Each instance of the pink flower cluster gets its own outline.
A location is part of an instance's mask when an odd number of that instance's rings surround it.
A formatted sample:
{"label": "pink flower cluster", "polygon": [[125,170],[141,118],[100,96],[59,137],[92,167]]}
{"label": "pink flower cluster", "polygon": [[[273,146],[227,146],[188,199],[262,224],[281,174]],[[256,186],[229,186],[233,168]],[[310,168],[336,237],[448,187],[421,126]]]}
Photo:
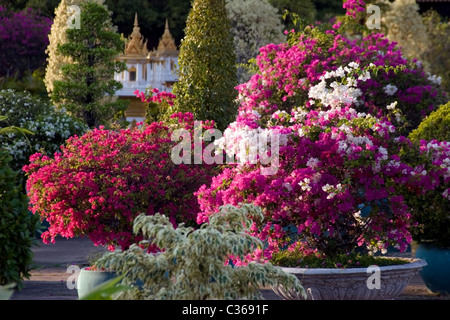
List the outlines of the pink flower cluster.
{"label": "pink flower cluster", "polygon": [[153,88],[145,93],[135,89],[134,93],[136,97],[140,98],[142,102],[147,103],[151,103],[151,102],[160,104],[162,103],[166,103],[171,106],[173,106],[174,101],[176,97],[175,96],[175,95],[169,92],[165,91],[159,91],[159,89],[155,88]]}
{"label": "pink flower cluster", "polygon": [[[213,168],[211,166],[175,165],[171,160],[171,150],[175,144],[171,139],[172,130],[162,123],[152,123],[138,128],[115,131],[100,128],[90,131],[81,137],[74,136],[68,140],[61,153],[55,153],[53,159],[38,153],[30,157],[30,165],[23,167],[28,177],[27,188],[30,201],[30,210],[48,221],[51,227],[42,235],[45,243],[53,242],[57,234],[68,238],[76,236],[87,236],[97,245],[109,246],[110,251],[116,246],[126,248],[140,240],[132,231],[133,221],[136,216],[142,213],[153,214],[157,212],[167,215],[175,225],[182,222],[194,225],[199,206],[193,193],[204,183],[209,183]],[[180,126],[193,130],[193,114],[177,114],[172,117],[180,120]]]}
{"label": "pink flower cluster", "polygon": [[[333,71],[352,62],[358,63],[361,69],[365,70],[371,64],[381,69],[367,81],[358,81],[358,87],[362,92],[357,110],[380,116],[386,115],[385,106],[395,101],[399,103],[398,107],[406,117],[408,130],[416,128],[423,118],[447,100],[446,93],[439,85],[431,82],[422,66],[406,60],[395,42],[391,42],[382,34],[376,33],[370,34],[360,39],[352,40],[345,37],[342,27],[336,25],[336,28],[325,32],[316,27],[305,33],[291,35],[291,39],[288,43],[270,44],[260,49],[260,53],[256,60],[259,71],[248,82],[238,86],[240,106],[240,112],[236,121],[254,128],[265,125],[276,110],[284,110],[289,113],[293,108],[304,106],[313,109],[318,107],[311,104],[308,98],[308,90],[318,83],[320,78],[326,72]],[[384,88],[395,83],[397,90],[393,95],[386,95]],[[261,117],[255,117],[252,111],[257,111]]]}
{"label": "pink flower cluster", "polygon": [[364,1],[360,0],[348,0],[343,3],[343,8],[346,9],[346,15],[353,17],[357,17],[356,16],[358,12],[363,12],[366,10]]}

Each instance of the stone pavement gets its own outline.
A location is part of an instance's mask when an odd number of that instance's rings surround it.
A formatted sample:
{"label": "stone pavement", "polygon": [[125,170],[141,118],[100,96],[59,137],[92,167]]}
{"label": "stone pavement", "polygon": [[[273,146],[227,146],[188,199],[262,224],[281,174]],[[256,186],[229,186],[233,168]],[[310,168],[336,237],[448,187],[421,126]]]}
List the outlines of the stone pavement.
{"label": "stone pavement", "polygon": [[[30,279],[24,281],[24,288],[20,291],[14,293],[11,300],[77,300],[78,298],[76,289],[69,289],[68,284],[72,284],[71,279],[75,276],[68,268],[72,266],[85,267],[90,256],[103,252],[106,249],[99,247],[95,247],[89,239],[85,238],[75,238],[71,239],[57,238],[54,244],[41,244],[37,247],[33,249],[34,253],[34,261],[36,268],[32,270]],[[418,275],[413,278],[397,300],[450,300],[450,296],[441,296],[428,292],[419,274]],[[265,299],[270,300],[280,300],[280,298],[274,294],[272,290],[262,290]]]}

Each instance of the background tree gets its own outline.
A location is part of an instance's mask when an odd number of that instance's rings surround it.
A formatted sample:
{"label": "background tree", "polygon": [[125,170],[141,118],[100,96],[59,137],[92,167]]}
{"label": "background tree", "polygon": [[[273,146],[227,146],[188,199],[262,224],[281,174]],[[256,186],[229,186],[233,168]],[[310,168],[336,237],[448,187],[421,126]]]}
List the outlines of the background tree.
{"label": "background tree", "polygon": [[423,23],[419,11],[419,7],[415,0],[396,0],[392,2],[386,0],[382,0],[381,3],[387,5],[387,9],[382,16],[381,22],[386,25],[388,29],[387,36],[389,40],[397,42],[402,49],[402,53],[407,57],[411,58],[415,58],[427,65],[428,63],[425,59],[424,53],[430,45],[426,28]]}
{"label": "background tree", "polygon": [[1,44],[0,57],[0,77],[15,77],[21,80],[27,73],[30,77],[32,72],[44,65],[46,57],[45,50],[48,44],[48,36],[52,22],[49,18],[42,16],[30,8],[19,12],[15,12],[0,6],[0,40]]}
{"label": "background tree", "polygon": [[61,0],[27,0],[26,2],[26,6],[27,8],[31,8],[39,12],[43,15],[48,17],[53,18],[55,14],[55,10],[58,6],[60,4]]}
{"label": "background tree", "polygon": [[447,93],[450,93],[450,24],[448,18],[443,17],[436,10],[431,10],[421,13],[419,5],[413,0],[396,0],[392,2],[385,0],[379,0],[376,2],[383,4],[385,9],[382,15],[382,23],[388,28],[387,37],[392,41],[396,41],[401,48],[404,56],[410,59],[416,59],[423,64],[426,70],[434,80],[442,84]]}
{"label": "background tree", "polygon": [[174,86],[173,92],[176,97],[173,110],[177,112],[192,112],[197,120],[213,120],[217,123],[217,127],[222,130],[235,118],[237,111],[235,100],[237,95],[235,88],[237,81],[236,57],[231,30],[231,24],[228,18],[224,0],[195,0],[187,20],[184,38],[181,43],[179,58],[179,80]]}
{"label": "background tree", "polygon": [[114,73],[126,70],[126,64],[115,60],[116,56],[123,50],[124,42],[118,33],[111,31],[111,20],[110,13],[105,7],[94,2],[87,2],[80,5],[81,10],[80,29],[73,28],[66,31],[67,43],[59,44],[57,48],[57,54],[70,59],[72,63],[61,66],[62,80],[53,81],[54,87],[51,99],[60,106],[64,107],[70,114],[85,121],[89,127],[96,127],[109,122],[126,109],[126,102],[113,97],[114,93],[123,86],[119,82],[114,80]]}
{"label": "background tree", "polygon": [[[288,10],[289,12],[297,14],[301,18],[309,23],[313,23],[316,18],[316,8],[312,0],[268,0],[269,3],[274,7],[278,9],[280,14],[284,14],[285,10]],[[288,16],[284,21],[284,25],[286,30],[290,30],[295,27],[292,19]]]}
{"label": "background tree", "polygon": [[[284,27],[281,14],[266,0],[229,0],[226,5],[228,16],[232,25],[232,31],[234,38],[234,43],[236,51],[237,61],[240,64],[247,64],[249,60],[255,58],[259,53],[260,48],[270,43],[279,43],[284,42],[286,38],[283,33]],[[238,69],[238,81],[241,83],[248,81],[252,73],[246,68],[240,66]]]}
{"label": "background tree", "polygon": [[429,63],[431,73],[440,76],[442,79],[442,84],[448,95],[450,95],[450,22],[448,18],[441,16],[436,10],[429,10],[422,15],[422,20],[426,29],[431,46],[426,50],[425,55]]}
{"label": "background tree", "polygon": [[312,0],[316,9],[316,15],[315,19],[323,22],[327,22],[337,16],[344,15],[345,11],[343,8],[343,2],[346,0]]}
{"label": "background tree", "polygon": [[[49,36],[48,35],[49,43],[46,52],[48,56],[47,59],[44,81],[48,94],[51,96],[54,87],[53,86],[54,81],[62,79],[61,67],[65,64],[71,63],[70,58],[56,53],[58,46],[67,43],[67,36],[66,32],[67,28],[67,23],[70,15],[67,8],[72,5],[76,5],[78,6],[87,1],[95,2],[99,4],[103,4],[104,0],[61,0],[58,6],[55,10],[55,15]],[[111,24],[107,29],[115,30]]]}

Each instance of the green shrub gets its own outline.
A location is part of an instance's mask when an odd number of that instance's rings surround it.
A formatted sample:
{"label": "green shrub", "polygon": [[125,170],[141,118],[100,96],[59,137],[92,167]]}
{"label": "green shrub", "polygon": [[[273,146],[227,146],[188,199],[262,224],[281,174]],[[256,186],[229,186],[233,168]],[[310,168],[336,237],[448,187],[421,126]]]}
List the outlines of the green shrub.
{"label": "green shrub", "polygon": [[425,119],[420,123],[419,127],[411,132],[409,136],[410,139],[417,142],[420,142],[420,140],[425,140],[429,141],[433,139],[440,141],[450,141],[450,101],[448,103],[440,106],[437,110],[433,112]]}
{"label": "green shrub", "polygon": [[355,252],[340,254],[330,257],[326,257],[319,254],[306,254],[300,250],[283,250],[273,255],[271,262],[276,266],[303,268],[366,268],[373,265],[383,266],[405,264],[409,262],[401,259],[386,258],[381,256],[369,255]]}
{"label": "green shrub", "polygon": [[29,272],[31,268],[33,253],[31,249],[37,240],[35,235],[40,225],[39,217],[29,213],[28,208],[28,199],[18,184],[18,173],[12,170],[9,164],[11,158],[4,150],[0,150],[0,254],[0,285],[5,285],[14,283],[21,289],[23,278],[29,277]]}
{"label": "green shrub", "polygon": [[[412,231],[413,240],[419,243],[427,242],[431,242],[440,247],[450,247],[450,216],[449,218],[450,206],[449,185],[441,182],[441,187],[423,194],[419,192],[415,195],[405,192],[405,199],[409,207],[412,211],[413,218],[418,225]],[[408,163],[415,166],[422,165],[424,170],[429,172],[436,167],[448,166],[448,156],[444,163],[438,162],[432,156],[420,151],[425,144],[434,144],[437,151],[439,145],[450,145],[450,102],[441,106],[422,121],[418,128],[410,133],[409,137],[413,143],[409,148],[402,150],[401,157]],[[441,179],[450,179],[442,177]]]}
{"label": "green shrub", "polygon": [[252,262],[246,265],[235,266],[226,262],[232,257],[242,258],[247,254],[263,245],[261,241],[248,233],[252,223],[251,217],[255,219],[262,219],[261,209],[252,205],[243,205],[239,208],[229,205],[220,208],[219,213],[211,217],[210,221],[199,229],[187,228],[182,225],[175,229],[167,217],[159,214],[152,216],[141,215],[135,219],[134,232],[148,238],[149,242],[162,250],[155,254],[149,253],[140,245],[133,245],[125,251],[106,253],[97,263],[98,267],[117,271],[124,276],[122,283],[128,286],[141,282],[142,286],[123,292],[116,298],[153,300],[166,299],[172,300],[245,299],[262,299],[260,287],[281,284],[286,288],[291,288],[304,295],[304,290],[295,276],[283,272],[281,268],[276,267],[269,263],[264,264]]}
{"label": "green shrub", "polygon": [[167,116],[180,112],[192,112],[197,120],[215,120],[218,129],[223,130],[236,118],[238,108],[235,100],[238,94],[235,88],[238,84],[237,77],[236,56],[230,22],[228,18],[224,0],[192,0],[192,7],[186,22],[185,36],[181,43],[179,58],[179,68],[178,73],[179,81],[174,84],[173,93],[176,97],[173,108],[167,109]]}

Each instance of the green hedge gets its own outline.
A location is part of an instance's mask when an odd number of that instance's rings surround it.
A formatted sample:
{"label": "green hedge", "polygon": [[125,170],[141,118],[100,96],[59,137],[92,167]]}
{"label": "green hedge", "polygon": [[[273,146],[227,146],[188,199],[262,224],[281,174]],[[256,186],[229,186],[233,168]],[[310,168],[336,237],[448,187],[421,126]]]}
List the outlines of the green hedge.
{"label": "green hedge", "polygon": [[11,157],[4,150],[0,149],[0,254],[0,285],[15,284],[21,289],[23,279],[28,277],[32,266],[32,260],[33,256],[32,247],[37,242],[36,233],[40,226],[39,217],[31,214],[28,209],[28,198],[23,192],[18,182],[18,172],[12,170],[10,165]]}
{"label": "green hedge", "polygon": [[411,140],[419,142],[423,139],[428,141],[434,139],[441,141],[450,141],[450,102],[446,103],[448,104],[441,105],[438,109],[433,112],[425,119],[421,123],[418,128],[412,131],[409,136]]}

